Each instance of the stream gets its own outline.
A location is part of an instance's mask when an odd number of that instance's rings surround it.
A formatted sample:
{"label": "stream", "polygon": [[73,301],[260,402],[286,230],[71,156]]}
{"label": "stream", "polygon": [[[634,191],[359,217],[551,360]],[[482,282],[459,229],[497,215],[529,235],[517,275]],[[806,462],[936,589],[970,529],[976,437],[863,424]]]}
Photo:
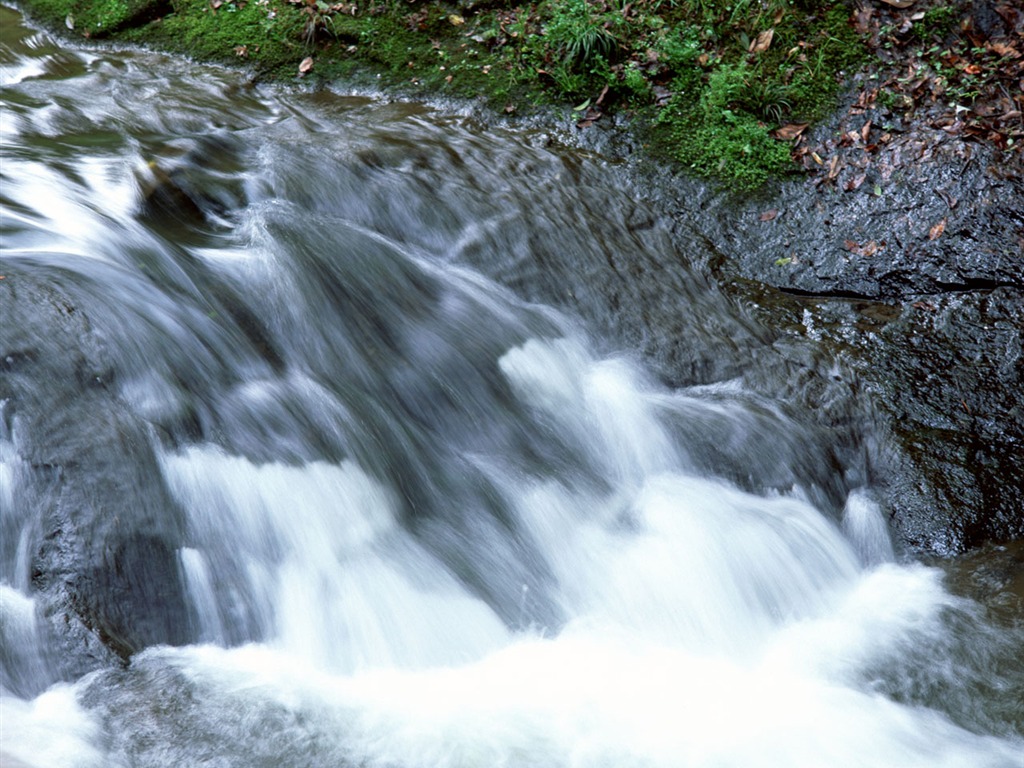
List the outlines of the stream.
{"label": "stream", "polygon": [[[770,392],[786,389],[787,368],[762,367],[758,392],[740,382],[741,362],[771,348],[772,337],[706,277],[699,254],[679,254],[667,224],[609,172],[607,160],[546,130],[484,127],[470,113],[360,94],[254,86],[243,73],[143,51],[63,47],[0,6],[0,663],[0,759],[5,767],[370,766],[401,768],[643,768],[691,766],[1024,768],[1024,630],[945,588],[944,575],[895,549],[866,472],[827,431],[811,429]],[[609,294],[686,319],[655,340],[616,333]],[[705,381],[680,387],[663,373],[671,365]],[[610,269],[629,290],[605,284]]]}

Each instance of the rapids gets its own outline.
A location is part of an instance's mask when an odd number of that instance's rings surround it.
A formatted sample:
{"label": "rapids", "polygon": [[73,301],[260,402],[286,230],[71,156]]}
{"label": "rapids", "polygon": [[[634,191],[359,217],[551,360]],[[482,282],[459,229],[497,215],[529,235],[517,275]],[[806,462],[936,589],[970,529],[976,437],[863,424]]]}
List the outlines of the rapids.
{"label": "rapids", "polygon": [[[535,130],[483,129],[467,113],[335,92],[302,93],[252,85],[239,73],[140,51],[62,48],[0,8],[2,384],[0,388],[0,659],[3,663],[0,750],[4,766],[293,766],[496,767],[817,766],[1024,767],[1024,676],[1020,628],[992,624],[980,606],[946,591],[941,571],[898,557],[861,467],[839,466],[825,436],[807,431],[781,403],[722,374],[701,385],[667,386],[635,348],[567,311],[554,298],[600,302],[601,285],[586,284],[588,262],[676,265],[657,280],[699,330],[676,343],[697,347],[706,372],[729,372],[741,351],[761,343],[757,327],[676,253],[663,223],[623,189],[609,189],[601,159]],[[548,254],[575,256],[579,282],[546,271]]]}

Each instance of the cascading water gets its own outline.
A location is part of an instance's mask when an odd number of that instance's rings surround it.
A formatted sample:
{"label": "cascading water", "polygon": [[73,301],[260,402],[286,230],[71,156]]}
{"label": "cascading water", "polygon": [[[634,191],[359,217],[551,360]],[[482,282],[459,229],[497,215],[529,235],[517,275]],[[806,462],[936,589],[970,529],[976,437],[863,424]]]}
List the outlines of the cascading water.
{"label": "cascading water", "polygon": [[[520,287],[541,281],[524,231],[550,233],[548,249],[673,262],[664,232],[630,226],[637,204],[602,191],[590,161],[539,136],[480,132],[468,120],[360,98],[254,90],[234,74],[143,53],[57,50],[4,9],[2,59],[3,416],[0,437],[2,708],[0,752],[5,766],[989,766],[1024,767],[1024,711],[1019,632],[987,624],[978,606],[945,592],[939,571],[896,561],[871,491],[841,478],[819,443],[774,403],[732,382],[671,391],[653,381],[632,358],[599,349],[573,319],[518,297],[467,263]],[[709,327],[729,326],[730,305],[686,273]]]}

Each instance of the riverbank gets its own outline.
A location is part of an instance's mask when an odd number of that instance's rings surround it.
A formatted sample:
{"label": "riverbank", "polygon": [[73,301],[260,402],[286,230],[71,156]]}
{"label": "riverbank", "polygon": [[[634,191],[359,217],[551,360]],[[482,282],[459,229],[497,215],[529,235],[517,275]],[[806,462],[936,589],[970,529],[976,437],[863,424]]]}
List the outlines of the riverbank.
{"label": "riverbank", "polygon": [[[626,117],[645,134],[646,150],[699,176],[727,181],[732,188],[755,188],[771,178],[818,171],[834,182],[847,165],[837,162],[836,147],[807,141],[805,130],[835,112],[840,94],[857,75],[866,79],[861,108],[884,110],[885,117],[846,141],[882,149],[899,135],[905,122],[923,119],[994,145],[1019,159],[1024,127],[1019,100],[1010,98],[1021,72],[1021,52],[1013,45],[1022,23],[1019,11],[992,3],[882,2],[856,10],[844,2],[811,3],[780,0],[722,2],[645,0],[623,4],[585,0],[517,2],[327,2],[323,0],[31,0],[23,5],[37,20],[71,37],[147,45],[201,59],[247,65],[255,79],[303,83],[357,82],[416,97],[482,100],[494,115],[554,111],[584,129],[612,115]],[[860,187],[863,173],[839,182]]]}
{"label": "riverbank", "polygon": [[[555,25],[554,6],[416,4],[369,8],[282,3],[119,3],[117,15],[98,15],[107,5],[45,0],[24,4],[36,17],[73,35],[152,45],[247,66],[255,78],[310,84],[337,80],[429,98],[470,96],[483,119],[529,118],[608,158],[609,183],[627,184],[671,221],[681,258],[702,267],[767,329],[775,352],[792,367],[791,387],[769,392],[837,439],[840,466],[858,466],[862,483],[879,488],[879,500],[905,550],[946,555],[1024,537],[1024,417],[1017,394],[1024,389],[1021,318],[1024,314],[1024,227],[1019,90],[1012,89],[1024,60],[1012,41],[1024,22],[1019,12],[998,3],[964,2],[949,7],[921,0],[900,10],[882,1],[856,12],[838,3],[816,17],[800,4],[762,4],[736,19],[714,2],[609,8],[576,4],[576,27]],[[756,392],[765,388],[750,346],[737,337],[732,363],[706,360],[692,343],[700,319],[683,319],[657,272],[669,264],[624,275],[598,271],[607,300],[585,304],[568,289],[550,297],[625,344],[637,346],[665,381],[679,386],[741,376]],[[860,68],[837,79],[839,53]],[[817,77],[798,87],[816,54],[821,57]],[[818,113],[800,99],[800,91],[816,94]],[[751,74],[790,71],[780,83]],[[715,116],[717,129],[695,118]],[[760,89],[758,102],[745,89]]]}

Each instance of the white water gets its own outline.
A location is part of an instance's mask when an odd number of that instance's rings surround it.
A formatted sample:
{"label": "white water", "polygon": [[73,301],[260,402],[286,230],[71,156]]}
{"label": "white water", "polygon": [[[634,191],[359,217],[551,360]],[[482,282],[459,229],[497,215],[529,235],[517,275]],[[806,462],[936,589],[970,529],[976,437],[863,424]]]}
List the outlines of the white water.
{"label": "white water", "polygon": [[[481,275],[448,263],[476,246],[488,260],[521,257],[489,250],[511,227],[561,234],[551,246],[631,255],[641,240],[589,242],[591,221],[562,232],[578,201],[563,172],[575,162],[513,142],[499,151],[454,123],[408,120],[403,110],[348,103],[325,117],[320,102],[282,101],[241,88],[224,72],[195,75],[185,64],[118,54],[59,53],[82,71],[34,66],[34,54],[1,52],[0,83],[24,89],[38,110],[19,101],[4,148],[25,150],[4,166],[8,255],[24,275],[60,273],[93,326],[80,343],[103,347],[116,374],[103,392],[152,426],[155,468],[185,515],[185,541],[176,553],[200,643],[146,649],[124,669],[108,666],[25,700],[4,689],[0,698],[0,762],[3,768],[361,766],[380,768],[1024,768],[1024,742],[963,713],[1021,693],[1006,678],[999,631],[977,620],[976,606],[947,593],[938,570],[896,563],[883,517],[868,488],[853,490],[836,519],[812,504],[812,489],[786,487],[787,461],[818,462],[814,450],[792,450],[803,434],[780,410],[732,382],[672,393],[656,385],[629,359],[597,356],[552,310],[526,306]],[[196,248],[167,240],[142,219],[133,167],[223,118],[224,131],[257,150],[227,173],[251,197]],[[0,401],[0,519],[3,523],[0,648],[10,687],[37,691],[60,675],[30,576],[41,527],[18,485],[34,476],[19,452],[17,410]],[[752,494],[708,473],[708,443],[740,469],[749,460],[773,495]],[[238,304],[253,311],[282,360],[275,369],[222,312]],[[165,438],[192,405],[204,439]],[[448,179],[449,208],[415,166],[421,160]],[[554,202],[539,206],[521,195],[540,179]],[[63,135],[78,130],[100,140],[95,153]],[[136,110],[144,95],[160,90],[153,117]],[[386,162],[351,160],[363,146],[382,152]],[[108,480],[128,478],[100,462],[92,466]],[[539,222],[545,206],[567,211],[566,217]],[[504,181],[492,158],[521,174]],[[217,303],[228,285],[236,303]],[[469,165],[449,167],[449,152]]]}
{"label": "white water", "polygon": [[[638,387],[635,373],[622,361],[592,361],[577,343],[534,341],[507,353],[501,367],[519,396],[585,436],[612,483],[604,492],[502,475],[502,466],[489,467],[558,577],[558,596],[570,619],[561,629],[512,632],[395,521],[394,495],[354,464],[256,465],[205,446],[165,455],[163,469],[176,496],[188,510],[193,549],[181,553],[208,636],[215,638],[225,620],[213,607],[217,566],[202,559],[224,536],[273,640],[228,650],[211,646],[146,651],[133,666],[178,670],[194,685],[207,711],[228,718],[240,709],[284,708],[305,737],[315,735],[324,766],[342,758],[356,765],[467,768],[478,766],[788,766],[1019,767],[1021,743],[971,734],[931,710],[898,704],[870,691],[859,673],[871,661],[896,651],[917,633],[941,632],[941,612],[958,602],[943,590],[936,570],[884,562],[876,509],[862,498],[851,498],[842,531],[796,495],[763,499],[688,473],[658,419],[666,398]],[[35,766],[134,765],[124,752],[103,753],[100,724],[74,702],[74,689],[61,686],[28,703],[4,699],[5,757]],[[189,756],[188,744],[171,744],[165,754]]]}

